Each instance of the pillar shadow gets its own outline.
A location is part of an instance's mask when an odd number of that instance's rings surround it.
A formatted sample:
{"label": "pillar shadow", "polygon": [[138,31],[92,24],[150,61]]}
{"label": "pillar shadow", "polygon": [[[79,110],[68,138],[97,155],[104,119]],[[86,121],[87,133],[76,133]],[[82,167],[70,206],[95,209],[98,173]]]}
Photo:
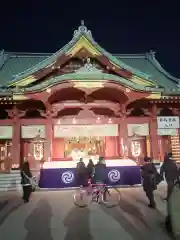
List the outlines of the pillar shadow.
{"label": "pillar shadow", "polygon": [[[131,235],[133,239],[137,240],[142,239],[144,239],[144,232],[141,232],[138,227],[136,228],[136,226],[128,219],[127,219],[125,215],[123,215],[122,211],[130,215],[134,218],[138,220],[137,225],[138,226],[138,222],[139,222],[143,225],[145,229],[151,231],[150,227],[145,220],[143,215],[138,208],[134,205],[125,200],[126,199],[121,198],[120,205],[115,208],[106,208],[105,206],[101,206],[102,210],[108,215],[114,218],[120,225],[125,231]],[[121,211],[118,211],[118,208],[122,209],[121,210]]]}
{"label": "pillar shadow", "polygon": [[4,201],[0,201],[0,212],[8,205],[9,201],[7,200],[2,200]]}
{"label": "pillar shadow", "polygon": [[53,240],[53,238],[51,234],[51,223],[52,213],[52,209],[48,202],[47,201],[43,199],[38,202],[37,206],[33,211],[28,217],[25,222],[25,224],[24,226],[27,231],[27,233],[25,239],[26,240],[38,239],[47,240]]}
{"label": "pillar shadow", "polygon": [[93,240],[93,238],[91,234],[89,225],[90,214],[90,210],[87,208],[83,208],[73,207],[65,218],[64,221],[64,225],[67,229],[67,231],[64,240]]}
{"label": "pillar shadow", "polygon": [[2,225],[7,218],[21,206],[22,206],[23,203],[22,203],[21,199],[20,199],[15,196],[11,199],[6,200],[0,204],[0,226]]}
{"label": "pillar shadow", "polygon": [[165,235],[166,234],[169,238],[171,240],[179,240],[177,239],[173,236],[173,234],[168,232],[165,226],[165,221],[161,223],[159,224],[161,225],[159,225],[163,231]]}

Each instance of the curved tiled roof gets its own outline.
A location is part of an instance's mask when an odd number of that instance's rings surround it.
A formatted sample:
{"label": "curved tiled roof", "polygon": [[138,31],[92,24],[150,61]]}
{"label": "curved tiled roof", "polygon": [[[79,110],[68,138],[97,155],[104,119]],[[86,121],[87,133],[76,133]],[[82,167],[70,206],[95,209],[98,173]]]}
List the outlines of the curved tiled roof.
{"label": "curved tiled roof", "polygon": [[27,77],[35,72],[40,70],[56,62],[57,59],[65,54],[73,48],[79,40],[84,39],[91,45],[95,47],[99,53],[100,53],[108,58],[111,62],[119,67],[131,72],[131,73],[136,75],[137,77],[141,77],[147,79],[148,81],[149,76],[142,71],[137,70],[139,69],[134,69],[130,66],[126,64],[108,52],[99,45],[93,38],[90,29],[89,31],[85,25],[84,27],[84,21],[81,21],[81,25],[79,26],[78,30],[75,30],[73,36],[72,40],[59,50],[51,56],[41,61],[32,67],[24,71],[19,73],[14,77],[12,81],[15,82]]}
{"label": "curved tiled roof", "polygon": [[88,82],[91,81],[105,81],[105,82],[110,79],[114,82],[117,83],[119,83],[126,87],[126,86],[130,88],[134,89],[138,91],[146,91],[159,92],[164,90],[162,88],[150,87],[147,88],[146,86],[136,84],[133,82],[121,77],[111,74],[107,74],[102,72],[103,73],[93,74],[95,73],[89,74],[91,73],[85,73],[79,74],[79,75],[75,73],[71,73],[58,76],[51,79],[46,80],[39,84],[35,85],[31,87],[27,87],[23,88],[23,92],[27,92],[40,91],[44,90],[59,83],[59,81],[74,81],[83,80]]}
{"label": "curved tiled roof", "polygon": [[54,54],[44,53],[15,53],[0,51],[0,85],[6,85],[10,82],[31,74],[35,70],[41,69],[54,61],[61,54],[66,51],[79,39],[80,35],[84,35],[106,56],[113,62],[118,65],[145,79],[151,80],[160,86],[165,86],[165,91],[168,90],[175,93],[176,92],[180,93],[178,86],[180,81],[166,72],[157,60],[153,52],[142,54],[117,54],[111,55],[97,44],[92,37],[91,33],[86,27],[81,25],[78,30],[75,31],[73,39],[66,45],[61,49]]}
{"label": "curved tiled roof", "polygon": [[0,83],[1,85],[5,85],[12,80],[13,80],[14,76],[15,76],[21,72],[25,71],[27,69],[32,67],[43,60],[47,57],[47,55],[26,53],[27,54],[21,53],[16,53],[6,52],[4,53],[7,57],[7,59],[1,67],[0,70]]}
{"label": "curved tiled roof", "polygon": [[[179,81],[179,79],[173,77],[166,72],[155,58],[154,56],[152,59],[149,53],[145,53],[143,54],[115,54],[116,57],[128,65],[132,66],[133,68],[138,69],[141,71],[143,71],[151,77],[148,78],[152,79],[151,78],[157,82],[157,85],[163,85],[167,87],[168,88],[175,88]],[[27,69],[32,67],[43,60],[52,55],[49,53],[19,53],[5,52],[6,57],[6,61],[1,62],[0,75],[0,85],[5,85],[14,78],[12,77],[16,75],[20,72],[22,72]]]}
{"label": "curved tiled roof", "polygon": [[150,75],[149,79],[153,79],[158,84],[156,85],[161,85],[168,88],[176,88],[176,85],[179,84],[180,79],[172,76],[163,68],[156,58],[154,53],[152,52],[148,52],[150,53],[138,54],[116,54],[115,56],[120,59],[127,64],[131,65],[132,67],[137,68],[144,71],[146,73]]}

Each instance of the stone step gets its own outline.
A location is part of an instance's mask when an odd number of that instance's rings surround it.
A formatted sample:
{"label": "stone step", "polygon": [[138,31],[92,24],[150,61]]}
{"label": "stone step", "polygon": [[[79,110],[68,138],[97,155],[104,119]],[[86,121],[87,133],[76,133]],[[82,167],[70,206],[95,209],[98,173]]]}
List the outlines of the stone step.
{"label": "stone step", "polygon": [[15,191],[20,191],[22,187],[21,186],[21,180],[20,171],[16,170],[14,171],[9,172],[11,173],[0,173],[0,192]]}

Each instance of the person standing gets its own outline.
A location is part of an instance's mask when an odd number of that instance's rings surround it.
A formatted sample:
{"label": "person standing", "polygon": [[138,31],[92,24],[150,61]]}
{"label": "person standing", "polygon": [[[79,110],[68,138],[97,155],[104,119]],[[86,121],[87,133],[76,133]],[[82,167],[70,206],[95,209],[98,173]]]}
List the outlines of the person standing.
{"label": "person standing", "polygon": [[106,164],[104,158],[105,157],[99,157],[99,160],[95,166],[95,178],[96,182],[100,182],[104,184],[105,184],[107,179],[106,174]]}
{"label": "person standing", "polygon": [[178,168],[175,161],[174,161],[172,157],[172,153],[167,153],[169,154],[165,155],[163,164],[162,165],[160,170],[160,174],[163,178],[163,175],[165,175],[165,177],[167,184],[167,198],[164,200],[168,200],[172,194],[175,183],[175,182],[178,178]]}
{"label": "person standing", "polygon": [[29,163],[28,161],[25,161],[22,166],[21,171],[21,182],[23,190],[23,197],[22,197],[25,203],[29,202],[29,199],[32,192],[32,183],[31,185],[32,174],[30,170]]}
{"label": "person standing", "polygon": [[88,182],[87,172],[86,168],[85,163],[84,163],[82,158],[81,157],[78,163],[77,162],[76,171],[76,179],[78,186],[87,186]]}
{"label": "person standing", "polygon": [[[95,166],[94,171],[95,169],[94,173],[94,177],[93,181],[97,184],[106,184],[107,180],[106,164],[104,158],[105,157],[99,157],[99,161],[98,162]],[[106,192],[107,194],[106,189],[103,193],[103,198],[105,202],[106,200]],[[98,196],[97,201],[99,201],[99,197]]]}
{"label": "person standing", "polygon": [[93,159],[90,159],[88,164],[87,167],[87,171],[88,179],[92,179],[92,177],[94,173],[94,164],[92,160]]}
{"label": "person standing", "polygon": [[149,157],[145,157],[144,160],[145,163],[144,164],[141,168],[142,173],[143,185],[143,190],[144,190],[149,201],[148,207],[152,208],[156,208],[156,204],[154,199],[154,195],[153,191],[157,189],[156,178],[157,171],[156,168],[152,162],[151,158]]}

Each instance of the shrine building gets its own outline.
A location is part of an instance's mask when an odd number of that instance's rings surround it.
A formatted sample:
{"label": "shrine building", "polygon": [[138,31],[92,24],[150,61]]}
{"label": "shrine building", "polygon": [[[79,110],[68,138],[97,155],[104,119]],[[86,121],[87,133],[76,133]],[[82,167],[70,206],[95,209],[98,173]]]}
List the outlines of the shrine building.
{"label": "shrine building", "polygon": [[116,54],[111,54],[96,42],[95,38],[82,21],[81,25],[73,34],[72,40],[54,54],[22,53],[0,52],[0,157],[1,171],[5,170],[4,163],[7,157],[11,158],[11,169],[18,169],[25,159],[29,160],[31,168],[35,168],[40,161],[46,168],[74,168],[73,162],[82,157],[87,160],[91,158],[95,161],[100,156],[104,156],[110,166],[131,165],[141,163],[144,156],[151,156],[156,163],[163,160],[165,152],[172,151],[175,160],[180,161],[179,123],[180,107],[180,80],[166,72],[156,58],[155,53],[151,51],[143,54],[118,54],[119,48]]}

